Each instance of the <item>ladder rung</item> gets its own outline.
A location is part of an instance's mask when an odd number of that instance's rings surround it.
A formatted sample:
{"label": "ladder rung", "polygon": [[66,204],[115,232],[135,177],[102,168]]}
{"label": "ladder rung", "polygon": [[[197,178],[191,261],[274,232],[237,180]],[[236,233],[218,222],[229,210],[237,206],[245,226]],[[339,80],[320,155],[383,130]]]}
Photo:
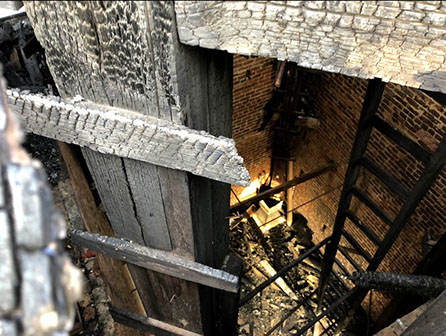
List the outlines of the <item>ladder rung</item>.
{"label": "ladder rung", "polygon": [[339,267],[344,274],[344,275],[349,277],[350,275],[351,277],[351,274],[345,267],[338,259],[338,257],[337,259],[335,256],[334,261],[338,267]]}
{"label": "ladder rung", "polygon": [[346,217],[362,231],[374,244],[378,246],[382,242],[379,238],[369,227],[362,223],[362,221],[357,217],[349,210],[347,210],[346,213]]}
{"label": "ladder rung", "polygon": [[373,121],[373,126],[380,132],[389,138],[394,142],[403,148],[421,162],[426,163],[429,161],[431,155],[428,151],[423,148],[418,144],[409,138],[393,126],[378,116],[374,116]]}
{"label": "ladder rung", "polygon": [[346,239],[352,246],[355,250],[359,252],[360,255],[368,262],[372,261],[371,260],[371,256],[368,252],[364,250],[360,244],[347,232],[343,229],[342,230],[342,234]]}
{"label": "ladder rung", "polygon": [[339,246],[339,250],[355,269],[359,271],[363,269],[359,266],[359,265],[350,255],[343,247]]}
{"label": "ladder rung", "polygon": [[408,197],[410,191],[397,179],[386,171],[380,166],[376,162],[365,156],[361,158],[361,165],[382,181],[390,190],[396,193],[404,199]]}
{"label": "ladder rung", "polygon": [[356,187],[353,187],[351,192],[362,202],[380,218],[388,225],[392,227],[393,219],[386,213],[375,203],[370,199],[370,197]]}
{"label": "ladder rung", "polygon": [[298,131],[294,130],[287,129],[279,127],[275,127],[274,130],[282,132],[289,133],[295,135],[299,135],[300,133]]}
{"label": "ladder rung", "polygon": [[297,160],[294,157],[290,158],[283,157],[277,156],[269,156],[273,159],[275,159],[285,161],[291,161],[295,162]]}

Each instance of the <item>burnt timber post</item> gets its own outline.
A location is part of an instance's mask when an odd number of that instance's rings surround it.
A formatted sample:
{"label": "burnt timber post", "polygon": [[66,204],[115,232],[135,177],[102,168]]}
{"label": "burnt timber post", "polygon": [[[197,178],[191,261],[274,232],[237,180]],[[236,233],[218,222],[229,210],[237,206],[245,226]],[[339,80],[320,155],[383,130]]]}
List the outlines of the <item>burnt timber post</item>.
{"label": "burnt timber post", "polygon": [[[50,2],[26,1],[25,7],[38,39],[45,49],[47,60],[61,97],[81,97],[87,101],[103,106],[123,109],[194,129],[208,131],[211,135],[231,137],[232,119],[232,57],[226,53],[181,45],[178,40],[175,23],[173,2],[163,1],[142,2],[137,1],[89,2]],[[226,217],[229,210],[230,185],[203,177],[145,162],[101,153],[92,146],[81,148],[116,236],[126,238],[138,244],[168,251],[213,267],[220,268],[228,251],[228,227]],[[132,276],[149,317],[204,335],[216,335],[215,329],[219,295],[214,290],[166,275],[129,265]],[[130,149],[128,157],[132,157]]]}

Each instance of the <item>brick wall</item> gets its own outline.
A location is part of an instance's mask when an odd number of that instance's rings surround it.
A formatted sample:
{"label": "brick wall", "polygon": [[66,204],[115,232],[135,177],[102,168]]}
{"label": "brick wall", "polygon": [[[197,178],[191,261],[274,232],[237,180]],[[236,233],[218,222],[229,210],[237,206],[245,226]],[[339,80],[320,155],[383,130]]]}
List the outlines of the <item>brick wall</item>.
{"label": "brick wall", "polygon": [[[311,75],[307,86],[316,111],[322,123],[319,128],[308,133],[304,141],[298,141],[294,150],[296,158],[295,175],[309,171],[331,160],[336,161],[339,166],[337,171],[320,177],[297,187],[294,192],[295,207],[330,190],[334,191],[299,209],[308,220],[308,224],[314,232],[314,242],[320,241],[331,233],[340,195],[341,186],[347,165],[367,84],[365,80],[334,74]],[[446,131],[445,109],[421,91],[395,84],[387,84],[379,111],[380,115],[426,149],[433,151]],[[412,272],[422,257],[421,248],[421,240],[426,233],[430,233],[434,239],[438,239],[446,230],[445,198],[446,186],[446,168],[413,214],[407,227],[402,233],[383,262],[379,270],[406,273]],[[410,189],[421,173],[422,165],[383,136],[374,131],[366,154],[400,180]],[[367,171],[361,170],[358,186],[389,214],[394,218],[402,204],[402,200],[392,193]],[[388,227],[365,206],[354,199],[351,208],[364,223],[368,224],[379,237],[383,238]],[[347,220],[346,229],[372,256],[376,248],[366,237]],[[377,292],[373,297],[373,306],[372,315],[376,318],[391,297]],[[359,256],[351,255],[358,263],[366,266],[365,261]],[[349,246],[343,239],[340,245]],[[345,263],[345,259],[338,254],[339,258]],[[368,297],[364,302],[368,303]]]}
{"label": "brick wall", "polygon": [[[239,155],[243,157],[246,166],[251,176],[251,181],[258,179],[259,174],[268,173],[270,169],[272,133],[270,126],[261,132],[257,131],[262,121],[263,115],[263,107],[271,97],[274,83],[275,67],[273,63],[273,59],[261,57],[256,58],[234,55],[233,92],[233,135]],[[233,186],[233,190],[240,196],[244,188]],[[232,194],[231,196],[231,205],[236,202]],[[245,193],[243,199],[250,195]]]}
{"label": "brick wall", "polygon": [[[314,233],[314,242],[319,242],[331,233],[346,170],[367,84],[366,80],[335,74],[310,75],[307,85],[314,108],[322,123],[318,129],[308,131],[305,138],[295,141],[294,154],[296,161],[294,168],[294,176],[308,172],[333,160],[339,165],[337,171],[328,173],[294,188],[294,207],[325,194],[297,210],[304,215]],[[233,134],[238,151],[244,159],[253,181],[264,171],[269,173],[272,133],[270,128],[263,132],[257,132],[263,113],[263,106],[270,97],[273,85],[274,69],[269,58],[248,58],[234,55],[234,99]],[[380,115],[426,149],[433,151],[446,131],[446,111],[442,106],[419,90],[389,83],[386,87],[379,111]],[[379,270],[406,273],[412,272],[422,257],[421,240],[426,233],[430,233],[433,239],[438,239],[446,230],[446,200],[443,196],[446,192],[446,168],[442,173],[415,212],[382,264]],[[421,172],[422,165],[396,145],[373,131],[367,154],[411,189]],[[403,202],[366,170],[361,170],[358,186],[394,218]],[[353,199],[351,207],[360,219],[371,227],[382,240],[388,227],[365,206]],[[367,237],[347,220],[346,229],[372,255],[376,249]],[[374,293],[372,299],[372,316],[376,319],[391,297],[387,294]],[[342,256],[337,255],[350,272],[354,270]],[[359,256],[351,255],[357,262],[365,267],[366,263]],[[235,187],[236,193],[240,195],[243,189]],[[343,239],[341,245],[350,246]],[[248,79],[246,70],[252,71]],[[368,306],[368,296],[363,303]]]}

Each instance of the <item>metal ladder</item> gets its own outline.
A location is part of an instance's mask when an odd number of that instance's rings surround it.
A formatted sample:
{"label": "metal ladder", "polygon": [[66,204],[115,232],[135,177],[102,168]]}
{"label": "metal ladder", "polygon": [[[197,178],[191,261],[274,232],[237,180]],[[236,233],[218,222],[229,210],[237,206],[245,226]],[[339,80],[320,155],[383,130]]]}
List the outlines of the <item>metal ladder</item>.
{"label": "metal ladder", "polygon": [[[337,261],[335,257],[338,249],[356,269],[361,270],[360,265],[350,256],[348,251],[339,246],[342,235],[360,255],[368,262],[367,271],[376,271],[379,266],[417,206],[439,174],[446,160],[446,137],[444,137],[434,153],[430,153],[376,114],[385,88],[385,83],[378,79],[373,79],[369,81],[353,146],[338,207],[333,230],[332,238],[326,246],[322,265],[320,285],[318,291],[318,312],[320,319],[316,318],[298,332],[299,336],[320,320],[322,305],[333,263]],[[395,143],[425,165],[420,177],[410,191],[396,178],[365,154],[373,128]],[[404,203],[396,217],[394,219],[382,209],[363,191],[356,185],[361,167],[367,170],[379,179],[389,189],[402,197]],[[372,229],[358,219],[354,213],[349,209],[353,196],[363,203],[374,213],[387,224],[389,228],[382,242]],[[363,288],[355,287],[345,299],[349,301],[351,307],[338,322],[336,333],[341,331],[347,326],[355,312],[369,291]],[[371,255],[343,228],[347,218],[363,232],[377,247],[375,254]]]}

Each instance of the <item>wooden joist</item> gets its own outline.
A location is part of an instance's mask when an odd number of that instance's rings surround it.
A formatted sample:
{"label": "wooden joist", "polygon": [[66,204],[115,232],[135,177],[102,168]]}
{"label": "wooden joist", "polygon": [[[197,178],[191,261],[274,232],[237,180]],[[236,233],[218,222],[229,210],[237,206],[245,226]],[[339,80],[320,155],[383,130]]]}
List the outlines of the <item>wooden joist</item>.
{"label": "wooden joist", "polygon": [[302,183],[319,176],[327,172],[335,170],[336,166],[334,162],[331,162],[326,165],[315,170],[295,178],[281,185],[261,193],[248,199],[238,203],[231,207],[231,212],[244,211],[251,205],[288,189],[292,187]]}
{"label": "wooden joist", "polygon": [[239,277],[229,273],[184,258],[171,252],[168,252],[139,245],[126,240],[91,233],[78,230],[72,230],[72,236],[73,242],[85,247],[114,258],[151,270],[185,280],[201,284],[218,289],[235,293],[239,290]]}

